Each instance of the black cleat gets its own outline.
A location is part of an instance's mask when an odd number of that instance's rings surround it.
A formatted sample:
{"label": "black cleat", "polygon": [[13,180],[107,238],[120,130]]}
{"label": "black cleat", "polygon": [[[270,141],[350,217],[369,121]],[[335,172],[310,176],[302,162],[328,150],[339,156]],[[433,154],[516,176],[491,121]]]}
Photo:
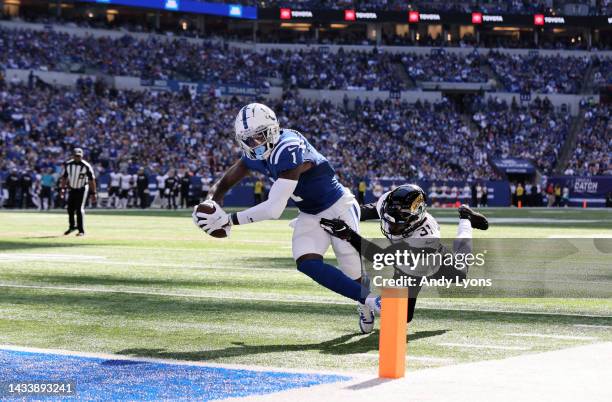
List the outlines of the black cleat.
{"label": "black cleat", "polygon": [[77,230],[77,228],[70,228],[64,232],[64,235],[68,235],[73,232]]}
{"label": "black cleat", "polygon": [[468,206],[464,204],[458,208],[460,219],[468,219],[470,222],[472,227],[476,229],[483,230],[487,230],[489,226],[487,218],[483,215],[481,213],[475,212]]}

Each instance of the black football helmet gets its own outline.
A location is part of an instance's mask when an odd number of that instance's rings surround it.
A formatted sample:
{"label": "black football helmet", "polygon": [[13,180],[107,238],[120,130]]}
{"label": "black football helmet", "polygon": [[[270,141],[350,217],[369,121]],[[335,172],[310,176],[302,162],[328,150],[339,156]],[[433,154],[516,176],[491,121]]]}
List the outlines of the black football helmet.
{"label": "black football helmet", "polygon": [[412,232],[423,223],[425,219],[426,207],[426,194],[418,185],[412,184],[406,184],[398,187],[389,193],[382,202],[379,213],[382,233],[390,240],[394,240],[409,237]]}

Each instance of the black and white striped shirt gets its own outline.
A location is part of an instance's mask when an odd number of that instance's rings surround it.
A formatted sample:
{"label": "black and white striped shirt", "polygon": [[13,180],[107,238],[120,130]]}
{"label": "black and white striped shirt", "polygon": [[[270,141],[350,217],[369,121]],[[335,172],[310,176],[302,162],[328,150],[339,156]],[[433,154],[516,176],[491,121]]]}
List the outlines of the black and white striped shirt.
{"label": "black and white striped shirt", "polygon": [[88,185],[89,180],[94,180],[95,176],[92,168],[90,164],[83,160],[76,162],[73,158],[64,163],[63,177],[66,178],[68,185],[71,189],[79,189],[84,187]]}

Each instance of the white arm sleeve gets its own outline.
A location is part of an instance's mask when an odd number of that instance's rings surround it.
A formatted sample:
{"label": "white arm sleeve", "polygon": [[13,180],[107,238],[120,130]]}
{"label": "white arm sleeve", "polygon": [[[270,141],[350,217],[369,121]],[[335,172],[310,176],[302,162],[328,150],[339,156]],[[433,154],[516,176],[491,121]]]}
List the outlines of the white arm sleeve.
{"label": "white arm sleeve", "polygon": [[237,220],[240,225],[257,222],[259,221],[279,218],[284,210],[290,197],[293,193],[299,181],[279,178],[272,186],[267,200],[251,208],[237,213]]}

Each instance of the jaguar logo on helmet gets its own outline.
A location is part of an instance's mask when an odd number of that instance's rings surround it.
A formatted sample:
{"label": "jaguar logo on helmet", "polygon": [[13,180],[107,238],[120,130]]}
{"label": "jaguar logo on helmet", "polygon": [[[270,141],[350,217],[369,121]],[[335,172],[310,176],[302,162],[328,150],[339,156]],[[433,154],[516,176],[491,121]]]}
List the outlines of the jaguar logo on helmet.
{"label": "jaguar logo on helmet", "polygon": [[412,203],[410,207],[410,212],[413,213],[417,212],[419,208],[422,208],[424,203],[424,198],[422,194],[419,194],[415,200]]}
{"label": "jaguar logo on helmet", "polygon": [[264,160],[269,156],[280,136],[280,128],[275,114],[268,106],[258,103],[252,103],[243,107],[239,112],[235,121],[235,137],[247,157],[251,159]]}

